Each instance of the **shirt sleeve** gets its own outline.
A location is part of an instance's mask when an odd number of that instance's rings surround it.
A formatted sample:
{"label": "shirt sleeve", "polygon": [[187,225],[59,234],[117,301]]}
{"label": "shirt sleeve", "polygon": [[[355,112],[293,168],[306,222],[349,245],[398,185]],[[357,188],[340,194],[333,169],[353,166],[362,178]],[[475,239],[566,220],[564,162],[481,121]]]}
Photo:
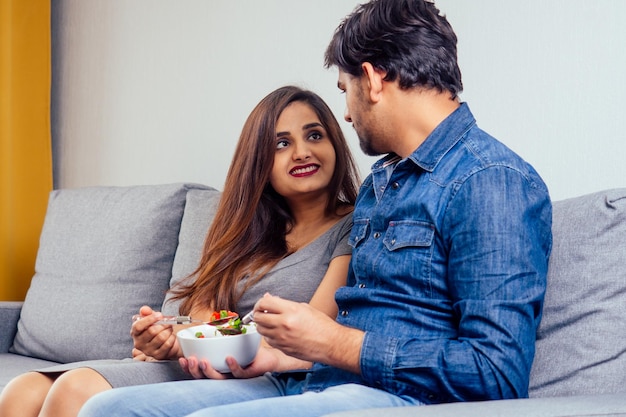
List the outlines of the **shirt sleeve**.
{"label": "shirt sleeve", "polygon": [[451,306],[458,330],[455,337],[434,339],[367,332],[361,350],[361,375],[370,385],[390,388],[394,392],[417,396],[429,403],[526,397],[528,393],[529,376],[534,354],[535,335],[540,319],[546,284],[548,261],[551,245],[551,205],[547,191],[543,185],[539,186],[526,176],[512,168],[499,166],[484,169],[470,176],[456,191],[449,202],[442,221],[437,243],[448,255],[447,276],[436,278],[448,280]]}

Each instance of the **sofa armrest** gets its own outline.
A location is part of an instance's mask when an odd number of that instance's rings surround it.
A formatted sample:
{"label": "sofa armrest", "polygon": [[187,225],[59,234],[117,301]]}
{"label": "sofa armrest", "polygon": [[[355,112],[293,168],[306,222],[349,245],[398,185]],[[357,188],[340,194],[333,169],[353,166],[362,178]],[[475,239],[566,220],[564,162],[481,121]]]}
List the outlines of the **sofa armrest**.
{"label": "sofa armrest", "polygon": [[13,342],[17,330],[17,326],[23,302],[14,302],[0,301],[0,353],[7,353]]}
{"label": "sofa armrest", "polygon": [[499,417],[523,417],[530,416],[551,417],[574,416],[578,417],[605,416],[626,416],[626,393],[615,394],[523,399],[457,403],[378,409],[359,410],[329,414],[325,417],[377,417],[391,415],[395,417]]}

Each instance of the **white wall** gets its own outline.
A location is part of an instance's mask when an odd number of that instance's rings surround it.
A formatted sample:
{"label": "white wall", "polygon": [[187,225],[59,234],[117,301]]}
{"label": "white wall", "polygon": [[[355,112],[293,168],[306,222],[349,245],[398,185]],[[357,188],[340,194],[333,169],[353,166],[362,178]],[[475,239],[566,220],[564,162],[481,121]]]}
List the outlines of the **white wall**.
{"label": "white wall", "polygon": [[[323,69],[323,53],[336,25],[359,2],[354,0],[295,1],[291,0],[54,0],[53,5],[53,43],[52,114],[56,187],[123,185],[185,181],[202,182],[221,189],[242,123],[254,105],[268,92],[281,85],[295,83],[320,93],[342,120],[345,99],[336,88],[336,70]],[[626,3],[621,0],[555,0],[516,2],[497,0],[437,0],[437,4],[455,27],[459,40],[459,57],[465,88],[461,98],[469,103],[481,126],[518,152],[537,168],[546,181],[555,200],[611,187],[626,186],[626,169],[622,162],[626,153],[626,135],[620,127],[622,98],[626,96],[626,30],[621,26],[626,20]],[[375,159],[362,155],[350,125],[342,122],[364,174]]]}

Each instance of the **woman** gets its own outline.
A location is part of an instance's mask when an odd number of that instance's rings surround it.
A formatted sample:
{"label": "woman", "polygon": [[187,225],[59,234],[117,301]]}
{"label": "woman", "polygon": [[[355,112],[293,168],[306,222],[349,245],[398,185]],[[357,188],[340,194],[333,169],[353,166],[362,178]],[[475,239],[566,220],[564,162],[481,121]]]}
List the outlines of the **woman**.
{"label": "woman", "polygon": [[[206,239],[200,265],[187,281],[172,290],[173,300],[180,300],[180,314],[208,321],[213,311],[226,309],[244,313],[251,309],[261,295],[267,292],[289,299],[309,302],[311,306],[333,316],[337,314],[334,298],[334,291],[345,282],[350,255],[347,239],[351,225],[351,213],[358,189],[357,170],[342,132],[330,109],[317,94],[295,87],[283,87],[269,94],[255,107],[244,124],[216,214]],[[3,417],[54,416],[75,416],[84,402],[97,393],[117,387],[189,378],[174,361],[154,362],[153,359],[176,359],[182,356],[174,334],[178,329],[168,325],[154,324],[163,316],[144,306],[131,330],[135,346],[133,353],[136,361],[101,361],[64,365],[21,375],[8,384],[0,397],[0,413]],[[199,364],[193,360],[180,362],[185,370],[193,373],[206,364]]]}

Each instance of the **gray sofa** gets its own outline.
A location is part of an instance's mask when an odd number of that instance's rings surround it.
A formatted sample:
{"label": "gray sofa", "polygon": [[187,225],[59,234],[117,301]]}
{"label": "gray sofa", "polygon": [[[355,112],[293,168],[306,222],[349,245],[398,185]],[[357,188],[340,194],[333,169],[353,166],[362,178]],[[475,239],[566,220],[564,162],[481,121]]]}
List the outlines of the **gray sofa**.
{"label": "gray sofa", "polygon": [[[24,302],[0,302],[0,390],[14,376],[30,369],[58,363],[103,358],[128,358],[132,343],[129,334],[130,318],[143,303],[174,315],[178,307],[164,299],[167,287],[193,270],[199,257],[204,237],[219,198],[219,192],[209,187],[195,184],[168,184],[130,187],[97,187],[52,191],[42,232],[34,277]],[[544,315],[537,337],[535,362],[531,371],[530,399],[462,403],[338,413],[333,416],[514,416],[626,415],[626,239],[626,188],[609,190],[555,202],[553,224],[554,242],[550,265]]]}

